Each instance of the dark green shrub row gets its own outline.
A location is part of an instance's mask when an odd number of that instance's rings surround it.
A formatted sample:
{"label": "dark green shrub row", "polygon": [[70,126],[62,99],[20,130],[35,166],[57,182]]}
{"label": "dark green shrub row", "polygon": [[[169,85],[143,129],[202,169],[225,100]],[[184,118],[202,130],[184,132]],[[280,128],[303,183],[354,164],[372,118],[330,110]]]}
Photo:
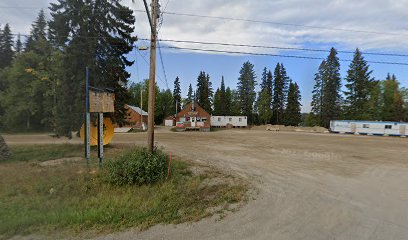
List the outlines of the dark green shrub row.
{"label": "dark green shrub row", "polygon": [[152,154],[145,148],[137,148],[122,154],[112,161],[107,162],[106,167],[106,178],[109,183],[116,185],[131,185],[135,184],[140,185],[154,183],[163,180],[166,176],[169,157],[166,154],[159,150],[155,150]]}

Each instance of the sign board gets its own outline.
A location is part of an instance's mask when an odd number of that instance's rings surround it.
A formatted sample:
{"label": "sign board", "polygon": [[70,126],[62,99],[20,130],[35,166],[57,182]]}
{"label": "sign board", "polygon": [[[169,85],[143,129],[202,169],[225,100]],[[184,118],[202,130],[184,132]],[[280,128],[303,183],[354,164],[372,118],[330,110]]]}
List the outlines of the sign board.
{"label": "sign board", "polygon": [[114,98],[115,98],[113,93],[105,92],[99,92],[90,90],[89,93],[89,112],[105,113],[110,112],[114,112]]}

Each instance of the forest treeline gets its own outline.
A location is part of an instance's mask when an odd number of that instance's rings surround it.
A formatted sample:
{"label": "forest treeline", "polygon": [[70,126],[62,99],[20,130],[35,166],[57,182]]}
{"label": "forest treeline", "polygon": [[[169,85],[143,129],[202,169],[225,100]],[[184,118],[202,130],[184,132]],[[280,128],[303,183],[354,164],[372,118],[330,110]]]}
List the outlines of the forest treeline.
{"label": "forest treeline", "polygon": [[[148,80],[129,84],[131,74],[126,70],[135,63],[127,58],[137,39],[134,35],[134,26],[135,20],[132,10],[122,5],[120,0],[81,1],[71,0],[60,0],[50,5],[51,18],[47,20],[42,10],[32,24],[30,34],[22,36],[13,34],[9,24],[1,25],[0,34],[0,129],[12,131],[53,131],[59,135],[70,136],[73,131],[77,131],[82,126],[85,101],[85,66],[90,68],[90,82],[93,87],[115,89],[115,112],[109,116],[120,125],[124,123],[126,114],[124,104],[142,106],[147,111],[148,95]],[[250,124],[306,125],[311,126],[318,125],[327,127],[330,121],[334,119],[400,121],[408,121],[408,92],[406,88],[402,88],[395,75],[390,74],[383,80],[374,79],[371,71],[361,52],[357,49],[343,82],[340,73],[340,65],[336,50],[332,48],[329,55],[320,65],[315,73],[311,113],[301,114],[301,92],[297,83],[290,78],[284,65],[280,62],[271,68],[266,67],[257,75],[251,62],[245,62],[241,67],[235,88],[226,85],[223,77],[213,80],[207,72],[201,70],[194,83],[190,84],[186,96],[182,96],[181,81],[191,82],[190,79],[174,79],[174,90],[156,88],[155,122],[160,125],[165,118],[178,112],[184,106],[193,100],[213,115],[246,115]],[[217,83],[220,87],[214,88],[212,83]]]}

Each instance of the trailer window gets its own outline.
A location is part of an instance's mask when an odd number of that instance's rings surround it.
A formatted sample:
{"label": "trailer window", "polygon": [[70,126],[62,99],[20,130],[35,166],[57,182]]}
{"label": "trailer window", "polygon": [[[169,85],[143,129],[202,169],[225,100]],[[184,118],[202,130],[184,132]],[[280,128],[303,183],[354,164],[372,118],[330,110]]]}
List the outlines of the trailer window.
{"label": "trailer window", "polygon": [[220,116],[218,119],[218,122],[222,121],[221,120]]}
{"label": "trailer window", "polygon": [[392,125],[385,125],[385,129],[392,129]]}
{"label": "trailer window", "polygon": [[232,122],[232,118],[229,118],[229,122]]}
{"label": "trailer window", "polygon": [[371,128],[369,126],[371,125],[367,124],[363,124],[363,128]]}
{"label": "trailer window", "polygon": [[242,122],[242,118],[239,118],[239,122]]}

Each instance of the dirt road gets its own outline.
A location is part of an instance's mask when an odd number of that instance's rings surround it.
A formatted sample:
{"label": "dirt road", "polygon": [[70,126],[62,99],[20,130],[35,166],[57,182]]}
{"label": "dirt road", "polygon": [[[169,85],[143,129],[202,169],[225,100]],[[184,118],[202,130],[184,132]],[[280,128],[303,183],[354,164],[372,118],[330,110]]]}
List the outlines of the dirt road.
{"label": "dirt road", "polygon": [[[228,215],[223,220],[206,219],[197,223],[176,225],[160,225],[142,232],[134,230],[102,237],[99,239],[289,239],[338,239],[408,239],[408,139],[397,138],[284,132],[270,132],[258,130],[235,130],[210,133],[175,133],[160,129],[155,137],[159,145],[181,157],[213,164],[251,179],[259,192],[255,200],[251,201],[239,211]],[[117,134],[114,139],[114,144],[145,144],[146,135],[142,133],[136,134]],[[31,142],[30,138],[6,135],[4,139],[11,144]],[[46,141],[42,138],[36,142]]]}

